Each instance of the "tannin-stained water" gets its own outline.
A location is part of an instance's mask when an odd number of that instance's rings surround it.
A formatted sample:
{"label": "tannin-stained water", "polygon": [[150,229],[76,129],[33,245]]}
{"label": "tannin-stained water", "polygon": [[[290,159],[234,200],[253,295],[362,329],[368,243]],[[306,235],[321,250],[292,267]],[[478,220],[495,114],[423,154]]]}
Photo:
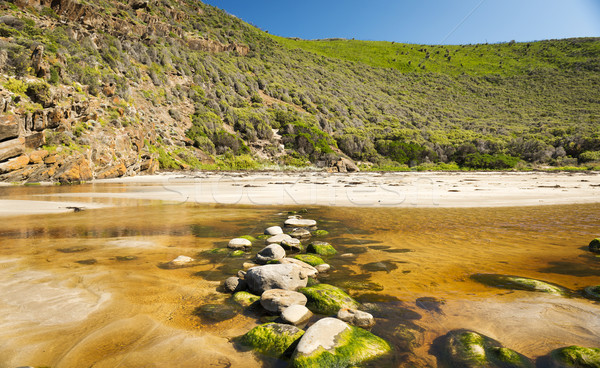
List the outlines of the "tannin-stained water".
{"label": "tannin-stained water", "polygon": [[[235,274],[250,257],[204,256],[204,251],[225,246],[231,237],[260,234],[268,226],[282,224],[290,208],[239,207],[123,201],[130,206],[56,215],[3,218],[0,232],[0,367],[31,366],[71,367],[209,366],[222,367],[284,366],[282,362],[262,361],[251,353],[236,350],[229,339],[241,335],[260,322],[257,315],[243,311],[232,319],[214,323],[193,314],[200,305],[225,303],[228,296],[217,291],[219,281]],[[332,243],[340,253],[328,259],[334,270],[320,280],[344,287],[359,301],[380,307],[373,332],[396,344],[395,354],[376,366],[398,366],[409,360],[436,367],[436,359],[429,353],[432,340],[455,328],[467,328],[481,332],[532,358],[545,355],[553,349],[568,345],[600,346],[600,305],[577,296],[569,298],[522,291],[512,291],[484,286],[470,279],[474,273],[495,273],[530,277],[558,284],[575,292],[587,286],[600,284],[600,259],[587,251],[587,243],[600,234],[600,209],[595,205],[574,205],[509,208],[477,209],[310,208],[306,216],[319,221],[319,227],[331,233],[321,239]],[[407,358],[404,343],[398,341],[398,326],[408,326],[415,332],[414,356]],[[168,269],[160,266],[182,254],[199,260],[190,268]],[[436,308],[422,301],[429,297],[444,301]]]}

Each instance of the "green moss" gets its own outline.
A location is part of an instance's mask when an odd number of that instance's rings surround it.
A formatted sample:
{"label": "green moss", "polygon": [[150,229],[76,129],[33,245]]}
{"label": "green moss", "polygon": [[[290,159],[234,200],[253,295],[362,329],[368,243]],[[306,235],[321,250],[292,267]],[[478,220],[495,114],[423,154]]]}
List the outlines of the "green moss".
{"label": "green moss", "polygon": [[551,358],[559,362],[561,368],[600,368],[600,349],[596,348],[588,348],[577,346],[571,346],[562,348],[555,350],[551,353]]}
{"label": "green moss", "polygon": [[265,355],[276,357],[283,357],[286,355],[290,355],[298,341],[305,332],[293,326],[274,323],[267,323],[256,327],[241,337],[239,341],[243,345],[250,347],[254,350]]}
{"label": "green moss", "polygon": [[359,303],[349,296],[349,295],[339,288],[328,284],[319,284],[314,286],[299,289],[299,291],[307,297],[308,301],[306,305],[312,312],[325,315],[335,314],[342,308],[356,309],[359,307]]}
{"label": "green moss", "polygon": [[249,240],[251,242],[255,242],[257,239],[255,237],[248,235],[242,235],[244,236],[240,236],[239,238]]}
{"label": "green moss", "polygon": [[334,247],[329,244],[330,243],[322,242],[313,242],[307,246],[307,252],[312,253],[314,253],[323,256],[328,256],[335,255],[337,252]]}
{"label": "green moss", "polygon": [[232,295],[232,301],[239,305],[243,307],[247,307],[260,300],[260,297],[245,291],[241,291],[236,293]]}
{"label": "green moss", "polygon": [[309,254],[298,254],[300,255],[295,255],[294,258],[304,262],[312,266],[315,266],[326,263],[321,258],[315,255]]}
{"label": "green moss", "polygon": [[17,79],[9,78],[4,84],[4,88],[11,92],[19,95],[24,96],[26,92],[28,87],[26,83],[22,81]]}
{"label": "green moss", "polygon": [[352,326],[336,337],[336,347],[331,351],[320,348],[312,354],[307,356],[303,356],[296,355],[293,360],[292,366],[296,368],[346,367],[360,364],[379,357],[388,353],[391,351],[391,346],[383,339],[363,329]]}
{"label": "green moss", "polygon": [[232,257],[240,257],[245,255],[245,252],[242,250],[236,250],[230,253],[231,258]]}
{"label": "green moss", "polygon": [[316,237],[320,237],[329,235],[329,232],[325,230],[317,230],[313,232],[312,235]]}

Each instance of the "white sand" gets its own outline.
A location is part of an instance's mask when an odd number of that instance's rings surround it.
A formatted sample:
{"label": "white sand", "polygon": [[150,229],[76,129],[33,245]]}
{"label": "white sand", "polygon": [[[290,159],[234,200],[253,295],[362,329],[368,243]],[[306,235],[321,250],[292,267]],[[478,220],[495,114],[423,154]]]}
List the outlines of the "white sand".
{"label": "white sand", "polygon": [[[94,200],[119,199],[163,200],[172,202],[259,205],[305,205],[381,207],[488,207],[596,203],[600,202],[600,173],[574,173],[521,172],[449,173],[374,173],[330,174],[318,172],[298,173],[279,172],[259,173],[228,173],[207,173],[169,174],[102,180],[95,181],[94,191],[86,193],[61,193],[38,195],[43,201],[0,200],[0,216],[65,212],[67,206],[99,207],[103,204],[89,202],[82,204],[63,202],[65,198]],[[125,185],[126,190],[110,190],[117,185]]]}

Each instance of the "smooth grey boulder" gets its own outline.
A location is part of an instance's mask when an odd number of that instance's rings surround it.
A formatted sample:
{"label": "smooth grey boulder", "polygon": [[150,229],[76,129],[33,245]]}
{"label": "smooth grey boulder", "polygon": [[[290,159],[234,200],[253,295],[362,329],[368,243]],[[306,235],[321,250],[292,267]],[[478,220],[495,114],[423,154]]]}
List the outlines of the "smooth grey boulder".
{"label": "smooth grey boulder", "polygon": [[296,228],[289,232],[290,236],[299,240],[304,241],[308,240],[311,236],[311,232],[306,229],[302,228]]}
{"label": "smooth grey boulder", "polygon": [[247,283],[242,279],[238,277],[232,277],[227,278],[222,285],[225,290],[229,292],[234,293],[241,291],[243,291],[247,289]]}
{"label": "smooth grey boulder", "polygon": [[302,268],[294,264],[274,264],[254,267],[248,270],[245,277],[249,290],[257,295],[261,295],[264,291],[272,289],[278,289],[291,290],[295,291],[300,288],[306,287],[308,278],[302,271]]}
{"label": "smooth grey boulder", "polygon": [[283,234],[283,231],[281,227],[279,226],[273,226],[268,228],[264,231],[265,236],[266,235],[270,235],[272,236],[276,235]]}
{"label": "smooth grey boulder", "polygon": [[307,228],[311,228],[316,226],[317,222],[315,220],[307,219],[303,219],[291,218],[286,220],[284,224],[285,224],[286,227]]}
{"label": "smooth grey boulder", "polygon": [[285,240],[292,239],[291,236],[290,236],[286,234],[278,234],[266,239],[266,243],[269,244],[280,244]]}
{"label": "smooth grey boulder", "polygon": [[294,325],[298,325],[307,322],[313,315],[309,309],[303,305],[296,304],[290,306],[286,308],[281,312],[281,316],[283,320],[287,323]]}
{"label": "smooth grey boulder", "polygon": [[301,252],[303,249],[302,245],[299,239],[293,238],[289,239],[286,239],[281,242],[281,245],[284,249],[289,250],[293,252]]}
{"label": "smooth grey boulder", "polygon": [[337,314],[337,318],[350,324],[359,327],[366,328],[370,328],[375,324],[375,320],[373,316],[369,313],[361,311],[355,309],[341,308]]}
{"label": "smooth grey boulder", "polygon": [[309,264],[297,259],[293,258],[285,258],[281,260],[280,259],[280,263],[285,264],[294,264],[299,266],[302,270],[302,274],[308,277],[316,277],[319,273],[317,269]]}
{"label": "smooth grey boulder", "polygon": [[285,251],[283,247],[277,244],[272,244],[259,251],[256,257],[257,263],[261,264],[265,264],[271,261],[277,261],[283,259],[286,255]]}
{"label": "smooth grey boulder", "polygon": [[249,249],[253,246],[252,245],[251,241],[248,240],[243,238],[235,238],[230,240],[228,244],[228,248],[236,250],[245,250]]}
{"label": "smooth grey boulder", "polygon": [[281,313],[285,309],[290,306],[295,305],[300,305],[305,306],[307,302],[307,298],[301,293],[295,291],[278,289],[272,289],[264,292],[261,296],[260,304],[268,311],[274,313]]}
{"label": "smooth grey boulder", "polygon": [[316,266],[315,265],[316,270],[320,273],[323,273],[329,271],[331,267],[329,264],[325,263],[321,264],[320,264]]}

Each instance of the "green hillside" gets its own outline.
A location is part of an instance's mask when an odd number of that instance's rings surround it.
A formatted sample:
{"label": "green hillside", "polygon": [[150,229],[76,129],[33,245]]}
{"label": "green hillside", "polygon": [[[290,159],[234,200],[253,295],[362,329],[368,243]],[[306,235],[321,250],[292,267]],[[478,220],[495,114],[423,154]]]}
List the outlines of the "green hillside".
{"label": "green hillside", "polygon": [[[132,1],[39,1],[38,7],[22,0],[0,1],[0,49],[5,55],[0,83],[4,90],[22,97],[13,109],[18,115],[47,108],[36,91],[55,91],[55,96],[77,95],[54,103],[69,106],[82,99],[99,100],[94,127],[72,114],[63,131],[45,131],[47,149],[62,147],[85,154],[103,141],[99,134],[145,134],[145,145],[135,145],[138,157],[154,156],[163,168],[258,168],[270,165],[328,166],[344,155],[372,169],[440,168],[497,169],[576,165],[593,166],[600,158],[600,39],[573,39],[536,42],[456,46],[431,46],[344,40],[303,41],[272,36],[216,8],[191,0]],[[44,46],[43,62],[47,70],[42,76],[32,64],[32,51],[40,44]],[[120,160],[117,154],[94,165],[114,165]]]}

